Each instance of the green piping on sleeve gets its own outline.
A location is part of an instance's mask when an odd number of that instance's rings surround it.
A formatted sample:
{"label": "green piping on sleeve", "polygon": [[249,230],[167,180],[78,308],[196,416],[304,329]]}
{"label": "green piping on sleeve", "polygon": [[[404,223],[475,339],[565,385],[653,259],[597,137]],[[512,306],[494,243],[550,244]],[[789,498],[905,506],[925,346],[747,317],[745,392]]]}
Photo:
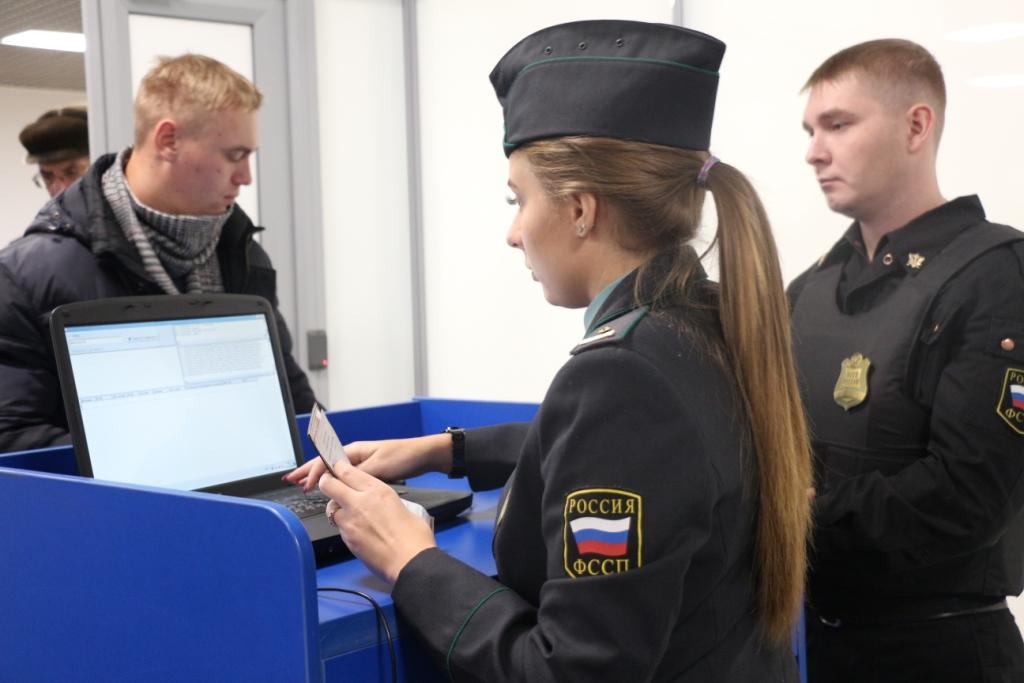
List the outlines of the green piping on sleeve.
{"label": "green piping on sleeve", "polygon": [[450,680],[455,681],[451,669],[451,660],[452,654],[457,643],[472,618],[483,606],[487,602],[498,593],[511,590],[508,587],[502,586],[495,589],[481,599],[467,615],[463,622],[457,630],[450,644],[446,657],[445,663],[446,671]]}

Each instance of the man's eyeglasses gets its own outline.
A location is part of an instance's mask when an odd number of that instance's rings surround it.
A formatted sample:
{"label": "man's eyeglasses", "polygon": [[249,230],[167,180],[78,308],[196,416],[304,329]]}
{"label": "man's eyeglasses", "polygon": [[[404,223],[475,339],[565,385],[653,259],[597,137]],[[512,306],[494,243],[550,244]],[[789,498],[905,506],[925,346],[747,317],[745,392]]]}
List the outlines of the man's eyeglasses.
{"label": "man's eyeglasses", "polygon": [[38,187],[51,191],[55,188],[64,189],[84,174],[88,167],[88,163],[73,161],[57,168],[42,168],[32,178],[33,183]]}

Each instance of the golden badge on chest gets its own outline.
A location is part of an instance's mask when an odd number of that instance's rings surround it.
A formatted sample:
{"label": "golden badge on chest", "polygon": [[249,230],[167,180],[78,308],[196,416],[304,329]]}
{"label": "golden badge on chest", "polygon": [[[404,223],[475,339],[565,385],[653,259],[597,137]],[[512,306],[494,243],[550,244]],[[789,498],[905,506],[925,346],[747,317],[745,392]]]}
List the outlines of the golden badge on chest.
{"label": "golden badge on chest", "polygon": [[840,372],[834,389],[833,396],[836,403],[846,411],[864,402],[868,394],[868,378],[871,366],[870,360],[858,352],[842,361]]}

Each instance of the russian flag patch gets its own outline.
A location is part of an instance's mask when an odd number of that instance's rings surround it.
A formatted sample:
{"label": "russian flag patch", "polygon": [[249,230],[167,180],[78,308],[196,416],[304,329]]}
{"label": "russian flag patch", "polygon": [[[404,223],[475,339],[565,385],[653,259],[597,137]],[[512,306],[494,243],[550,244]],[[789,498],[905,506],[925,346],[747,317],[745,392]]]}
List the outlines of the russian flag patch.
{"label": "russian flag patch", "polygon": [[642,498],[637,494],[619,489],[605,488],[590,488],[573,491],[566,496],[564,519],[564,561],[566,572],[571,577],[598,576],[624,572],[642,565]]}
{"label": "russian flag patch", "polygon": [[1010,384],[1010,395],[1012,404],[1014,408],[1024,410],[1024,386],[1017,384]]}
{"label": "russian flag patch", "polygon": [[1018,434],[1024,435],[1024,369],[1007,368],[996,408],[997,415],[1012,429]]}
{"label": "russian flag patch", "polygon": [[577,549],[580,554],[592,554],[610,557],[617,557],[625,555],[627,551],[629,531],[631,524],[632,518],[628,517],[617,519],[605,519],[597,517],[584,517],[571,520],[570,525]]}

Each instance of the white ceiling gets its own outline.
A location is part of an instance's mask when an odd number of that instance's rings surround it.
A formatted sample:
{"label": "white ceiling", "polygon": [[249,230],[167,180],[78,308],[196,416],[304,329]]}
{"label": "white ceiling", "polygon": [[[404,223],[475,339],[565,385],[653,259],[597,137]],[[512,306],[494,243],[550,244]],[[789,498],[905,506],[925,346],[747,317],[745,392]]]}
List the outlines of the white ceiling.
{"label": "white ceiling", "polygon": [[[85,90],[84,54],[0,45],[0,85],[56,89]],[[82,27],[80,0],[0,0],[0,37],[30,29],[81,32]]]}

